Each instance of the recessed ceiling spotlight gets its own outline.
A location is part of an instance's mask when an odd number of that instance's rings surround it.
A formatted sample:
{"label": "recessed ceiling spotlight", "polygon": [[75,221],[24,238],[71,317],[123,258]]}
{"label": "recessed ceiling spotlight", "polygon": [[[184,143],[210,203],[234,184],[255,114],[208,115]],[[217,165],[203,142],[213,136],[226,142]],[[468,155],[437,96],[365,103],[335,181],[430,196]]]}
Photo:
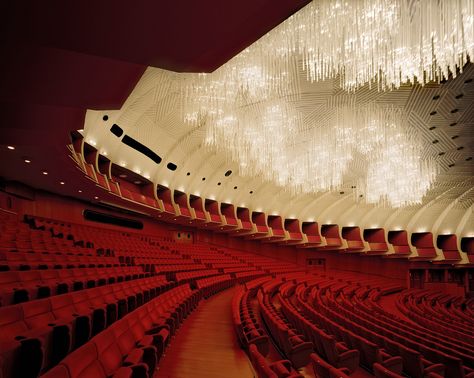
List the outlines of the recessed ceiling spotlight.
{"label": "recessed ceiling spotlight", "polygon": [[98,196],[94,196],[94,199],[97,200],[100,198]]}
{"label": "recessed ceiling spotlight", "polygon": [[139,185],[142,183],[140,180],[136,180],[135,179],[134,184]]}
{"label": "recessed ceiling spotlight", "polygon": [[9,145],[6,147],[10,150],[15,150],[15,147],[13,146]]}
{"label": "recessed ceiling spotlight", "polygon": [[81,193],[82,193],[82,190],[79,189],[78,192]]}
{"label": "recessed ceiling spotlight", "polygon": [[31,163],[31,160],[26,158],[25,157],[24,162],[28,164]]}
{"label": "recessed ceiling spotlight", "polygon": [[61,186],[62,185],[65,185],[65,182],[64,181],[60,181]]}
{"label": "recessed ceiling spotlight", "polygon": [[42,171],[43,176],[44,175],[48,175],[48,172],[46,171]]}

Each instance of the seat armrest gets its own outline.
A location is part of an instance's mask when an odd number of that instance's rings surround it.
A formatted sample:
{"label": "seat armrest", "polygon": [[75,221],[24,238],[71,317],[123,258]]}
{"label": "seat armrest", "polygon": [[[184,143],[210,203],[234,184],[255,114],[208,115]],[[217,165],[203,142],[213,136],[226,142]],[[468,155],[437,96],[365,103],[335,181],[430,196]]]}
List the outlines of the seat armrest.
{"label": "seat armrest", "polygon": [[121,367],[113,374],[112,378],[131,378],[133,374],[133,370],[129,367]]}
{"label": "seat armrest", "polygon": [[443,364],[433,364],[429,366],[424,368],[424,374],[433,373],[431,372],[436,373],[442,375],[444,375],[445,369],[445,365]]}
{"label": "seat armrest", "polygon": [[126,357],[123,363],[124,366],[130,366],[138,364],[142,362],[143,358],[144,351],[140,348],[141,349],[136,349],[132,350]]}

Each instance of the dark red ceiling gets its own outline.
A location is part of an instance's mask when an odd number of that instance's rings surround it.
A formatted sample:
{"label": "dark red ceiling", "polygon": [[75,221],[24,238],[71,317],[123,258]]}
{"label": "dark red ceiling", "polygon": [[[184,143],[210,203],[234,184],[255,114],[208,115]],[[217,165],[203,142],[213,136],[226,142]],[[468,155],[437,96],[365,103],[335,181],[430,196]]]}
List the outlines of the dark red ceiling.
{"label": "dark red ceiling", "polygon": [[[1,45],[0,76],[0,178],[21,181],[36,187],[78,197],[76,183],[77,171],[68,160],[66,147],[70,131],[82,128],[86,109],[119,109],[148,65],[178,71],[211,72],[310,1],[308,0],[247,0],[233,1],[211,0],[198,1],[192,0],[169,1],[149,0],[131,2],[127,0],[74,1],[52,0],[48,1],[13,1],[0,3],[0,41]],[[7,150],[6,145],[15,145],[15,151]],[[25,166],[24,157],[31,159],[32,163]],[[41,174],[41,170],[48,170],[48,176]],[[59,186],[59,180],[66,181],[66,185]]]}
{"label": "dark red ceiling", "polygon": [[8,15],[3,26],[9,39],[26,43],[64,49],[149,66],[147,65],[178,71],[211,72],[309,2],[308,0],[244,0],[234,1],[212,0],[176,0],[172,1],[148,0],[132,2],[128,0],[73,1],[53,0],[24,2],[20,1],[11,1],[5,8]]}

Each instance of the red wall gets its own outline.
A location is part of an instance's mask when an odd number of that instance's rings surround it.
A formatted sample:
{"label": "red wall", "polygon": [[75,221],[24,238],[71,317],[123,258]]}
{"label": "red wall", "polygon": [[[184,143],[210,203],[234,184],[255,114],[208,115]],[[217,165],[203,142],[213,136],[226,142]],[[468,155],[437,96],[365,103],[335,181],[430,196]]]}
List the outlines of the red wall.
{"label": "red wall", "polygon": [[[10,197],[13,205],[11,210],[16,212],[21,216],[25,214],[79,224],[111,229],[121,231],[125,230],[132,233],[140,233],[148,235],[163,236],[171,236],[172,232],[169,225],[141,216],[135,216],[110,210],[77,200],[72,199],[38,191],[35,194],[35,200],[29,200],[18,198],[0,191],[0,207],[8,210],[7,204]],[[84,219],[83,212],[86,208],[109,214],[141,221],[144,225],[143,230],[136,230],[128,228],[89,221]]]}

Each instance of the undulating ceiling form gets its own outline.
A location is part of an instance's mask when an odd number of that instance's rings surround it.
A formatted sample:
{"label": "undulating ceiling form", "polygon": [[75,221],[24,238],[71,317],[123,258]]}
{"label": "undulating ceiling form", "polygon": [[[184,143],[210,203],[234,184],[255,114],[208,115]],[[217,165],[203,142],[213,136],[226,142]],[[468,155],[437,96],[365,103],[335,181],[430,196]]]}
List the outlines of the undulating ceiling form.
{"label": "undulating ceiling form", "polygon": [[[343,88],[348,72],[340,73],[329,67],[327,75],[311,76],[307,60],[300,52],[288,48],[288,39],[276,46],[277,39],[270,35],[274,32],[285,35],[294,45],[301,49],[304,27],[295,27],[296,20],[307,16],[296,15],[211,74],[182,74],[149,68],[122,108],[103,112],[88,111],[84,131],[85,140],[114,162],[130,169],[159,184],[191,194],[290,218],[366,228],[405,229],[418,232],[455,233],[464,236],[474,232],[472,209],[473,199],[472,130],[474,115],[473,65],[468,63],[458,73],[454,68],[450,79],[413,85],[387,84],[379,85],[363,84],[364,76],[349,92]],[[472,1],[460,1],[467,11],[454,22],[466,29],[464,51],[472,55]],[[147,147],[163,160],[159,164],[124,143],[124,137],[111,133],[114,123],[128,137]],[[447,72],[439,66],[431,78],[441,79]],[[454,63],[461,64],[465,56],[455,54]],[[443,17],[440,31],[450,27]],[[393,85],[399,89],[383,91],[378,89]],[[288,30],[298,30],[297,35],[288,35]],[[456,52],[461,41],[453,41]],[[271,40],[273,44],[264,47],[265,40]],[[414,3],[425,6],[425,1]]]}

